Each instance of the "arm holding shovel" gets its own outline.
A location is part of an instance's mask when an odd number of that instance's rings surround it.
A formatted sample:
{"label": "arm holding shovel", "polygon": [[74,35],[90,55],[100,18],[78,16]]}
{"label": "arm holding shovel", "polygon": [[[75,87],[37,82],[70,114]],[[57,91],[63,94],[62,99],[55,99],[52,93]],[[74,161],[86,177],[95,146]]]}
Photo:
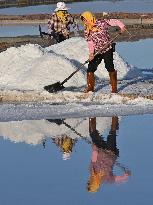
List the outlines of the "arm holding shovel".
{"label": "arm holding shovel", "polygon": [[[72,73],[62,82],[57,82],[53,84],[45,86],[44,85],[44,89],[51,93],[53,93],[62,90],[64,87],[64,83],[65,83],[76,73],[86,64],[89,63],[88,65],[87,76],[87,87],[84,92],[94,91],[95,82],[94,77],[94,73],[101,62],[103,58],[104,60],[106,69],[108,70],[110,78],[110,80],[112,88],[112,93],[118,92],[117,91],[117,72],[114,68],[113,59],[113,54],[114,50],[112,46],[113,41],[121,34],[117,34],[113,39],[110,39],[108,32],[108,28],[112,22],[110,23],[109,21],[109,23],[105,20],[101,20],[96,23],[96,19],[95,18],[91,12],[84,12],[81,16],[82,21],[86,28],[85,31],[85,36],[90,45],[89,46],[90,56],[89,54],[89,59],[82,64],[79,68]],[[121,33],[122,32],[123,32],[125,27],[124,24],[120,22]],[[113,25],[115,25],[119,23],[119,21],[116,21],[116,24]]]}
{"label": "arm holding shovel", "polygon": [[110,38],[108,30],[109,26],[119,26],[121,30],[121,34],[125,30],[125,26],[121,21],[114,19],[107,20],[105,19],[96,19],[94,15],[89,11],[86,11],[82,13],[80,17],[85,28],[84,33],[86,39],[88,43],[89,51],[89,62],[87,72],[87,86],[85,90],[83,91],[86,93],[90,91],[94,92],[95,88],[95,80],[94,73],[97,69],[102,60],[104,59],[105,67],[107,70],[109,74],[111,87],[112,87],[112,93],[117,93],[117,70],[114,69],[113,56],[113,54],[114,50],[112,46],[112,41],[110,45]]}

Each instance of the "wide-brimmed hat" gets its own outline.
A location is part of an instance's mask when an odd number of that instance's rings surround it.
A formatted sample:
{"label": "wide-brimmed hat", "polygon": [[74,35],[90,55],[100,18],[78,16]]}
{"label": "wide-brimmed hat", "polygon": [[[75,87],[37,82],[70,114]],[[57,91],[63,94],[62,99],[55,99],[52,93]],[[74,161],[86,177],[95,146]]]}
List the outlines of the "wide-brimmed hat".
{"label": "wide-brimmed hat", "polygon": [[62,156],[63,160],[69,160],[71,157],[71,153],[66,153],[64,152]]}
{"label": "wide-brimmed hat", "polygon": [[58,2],[57,5],[56,9],[54,10],[55,12],[61,10],[69,10],[71,8],[68,8],[64,2]]}

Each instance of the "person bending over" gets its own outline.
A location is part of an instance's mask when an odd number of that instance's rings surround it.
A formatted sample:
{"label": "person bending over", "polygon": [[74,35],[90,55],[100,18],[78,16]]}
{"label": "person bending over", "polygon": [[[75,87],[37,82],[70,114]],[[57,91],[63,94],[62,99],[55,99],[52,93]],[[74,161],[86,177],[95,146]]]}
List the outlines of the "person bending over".
{"label": "person bending over", "polygon": [[116,93],[117,91],[117,72],[114,68],[113,57],[113,50],[111,40],[108,32],[108,28],[111,26],[116,26],[120,27],[122,33],[123,32],[125,31],[125,26],[121,21],[114,19],[106,19],[100,20],[102,19],[96,19],[94,15],[89,11],[86,11],[82,13],[80,17],[82,21],[85,28],[84,33],[86,41],[87,39],[89,50],[89,62],[87,72],[87,86],[84,92],[88,92],[90,91],[94,92],[95,82],[94,72],[96,71],[99,64],[101,63],[102,59],[104,59],[105,67],[107,70],[109,74],[111,87],[112,87],[112,93]]}

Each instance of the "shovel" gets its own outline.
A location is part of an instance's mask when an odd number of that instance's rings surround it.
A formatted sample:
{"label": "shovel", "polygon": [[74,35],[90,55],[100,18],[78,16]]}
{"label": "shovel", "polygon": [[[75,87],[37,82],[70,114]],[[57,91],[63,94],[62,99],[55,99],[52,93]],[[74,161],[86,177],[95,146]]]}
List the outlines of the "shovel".
{"label": "shovel", "polygon": [[43,37],[43,35],[48,35],[46,36],[53,37],[58,43],[58,36],[56,32],[54,31],[50,32],[52,33],[43,32],[40,25],[39,26],[39,32],[42,39]]}
{"label": "shovel", "polygon": [[[65,88],[64,86],[64,82],[65,83],[75,74],[86,64],[89,62],[89,59],[83,63],[79,68],[68,76],[65,80],[61,82],[59,81],[55,83],[50,85],[44,86],[44,89],[50,93],[58,92],[59,91]],[[94,56],[96,56],[98,54],[110,44],[121,34],[119,32],[115,37],[102,48],[97,52],[96,52]]]}
{"label": "shovel", "polygon": [[88,142],[86,143],[92,143],[87,139],[82,135],[82,134],[78,132],[70,125],[65,122],[64,119],[48,119],[46,120],[50,122],[53,123],[51,122],[58,124],[56,125],[60,125],[63,124],[71,130],[80,137],[86,141]]}
{"label": "shovel", "polygon": [[51,37],[55,39],[56,43],[59,43],[60,42],[59,38],[59,34],[53,30],[51,33],[43,32],[40,25],[39,26],[39,32],[42,39],[44,35]]}
{"label": "shovel", "polygon": [[39,30],[40,36],[42,39],[44,34],[45,35],[51,36],[52,35],[45,32],[42,32],[41,26],[39,24]]}

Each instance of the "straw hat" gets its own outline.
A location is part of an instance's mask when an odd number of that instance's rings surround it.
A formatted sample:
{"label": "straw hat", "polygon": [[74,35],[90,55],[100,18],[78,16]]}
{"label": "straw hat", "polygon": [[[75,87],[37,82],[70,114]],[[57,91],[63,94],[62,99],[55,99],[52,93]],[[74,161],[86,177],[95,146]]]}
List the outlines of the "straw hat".
{"label": "straw hat", "polygon": [[68,153],[64,152],[62,156],[63,160],[69,160],[71,157],[71,153]]}
{"label": "straw hat", "polygon": [[53,11],[57,12],[56,11],[64,10],[64,11],[69,9],[71,8],[68,8],[64,2],[58,2],[57,5],[56,9]]}

